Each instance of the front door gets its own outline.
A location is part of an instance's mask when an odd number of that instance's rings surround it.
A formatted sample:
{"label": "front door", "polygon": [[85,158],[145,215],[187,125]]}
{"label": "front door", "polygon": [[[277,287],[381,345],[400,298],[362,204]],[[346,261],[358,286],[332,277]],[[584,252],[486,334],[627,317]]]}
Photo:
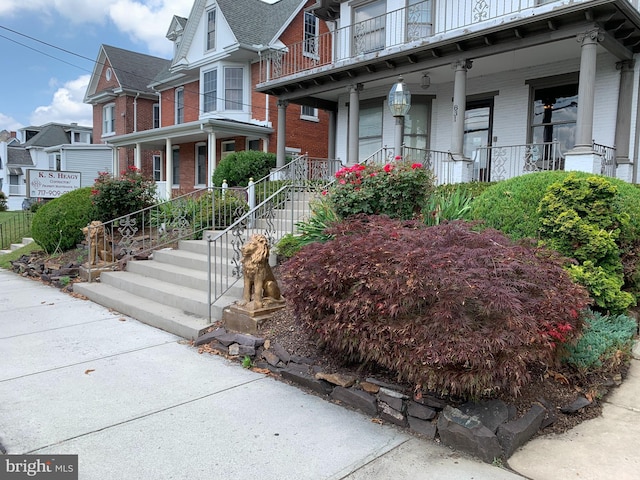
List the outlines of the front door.
{"label": "front door", "polygon": [[464,138],[463,152],[465,157],[473,160],[474,164],[474,172],[473,180],[482,181],[490,181],[491,156],[489,147],[491,146],[492,134],[492,125],[493,99],[477,101],[468,103],[465,113]]}

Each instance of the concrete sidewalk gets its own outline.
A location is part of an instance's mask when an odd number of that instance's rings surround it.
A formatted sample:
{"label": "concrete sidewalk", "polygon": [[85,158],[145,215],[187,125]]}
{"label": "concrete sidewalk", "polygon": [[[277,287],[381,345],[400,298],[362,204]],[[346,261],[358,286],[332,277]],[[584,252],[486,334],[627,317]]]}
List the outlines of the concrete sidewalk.
{"label": "concrete sidewalk", "polygon": [[204,479],[259,478],[267,480],[338,479],[430,479],[516,480],[522,477],[412,436],[396,427],[373,423],[370,418],[265,376],[250,372],[217,356],[200,355],[178,337],[140,323],[132,319],[0,269],[0,442],[9,454],[42,453],[79,455],[79,479]]}

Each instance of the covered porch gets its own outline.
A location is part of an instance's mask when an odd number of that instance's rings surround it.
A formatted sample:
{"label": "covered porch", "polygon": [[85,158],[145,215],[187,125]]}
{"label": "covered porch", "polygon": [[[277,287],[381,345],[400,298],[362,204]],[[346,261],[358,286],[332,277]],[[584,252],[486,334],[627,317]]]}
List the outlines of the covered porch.
{"label": "covered porch", "polygon": [[270,135],[274,132],[272,128],[225,119],[212,119],[208,119],[122,135],[109,138],[108,144],[114,146],[114,172],[122,171],[131,162],[129,157],[133,156],[132,164],[144,173],[154,179],[158,187],[157,194],[160,199],[169,199],[176,195],[211,186],[211,180],[214,169],[220,160],[230,153],[245,150],[255,150],[268,151]]}

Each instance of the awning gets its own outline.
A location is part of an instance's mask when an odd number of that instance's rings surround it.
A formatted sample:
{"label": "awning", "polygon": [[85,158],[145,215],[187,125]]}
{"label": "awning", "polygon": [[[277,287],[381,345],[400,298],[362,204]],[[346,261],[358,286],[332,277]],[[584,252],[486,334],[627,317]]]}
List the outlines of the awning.
{"label": "awning", "polygon": [[8,167],[9,173],[11,175],[17,175],[19,176],[24,174],[23,170],[19,167]]}

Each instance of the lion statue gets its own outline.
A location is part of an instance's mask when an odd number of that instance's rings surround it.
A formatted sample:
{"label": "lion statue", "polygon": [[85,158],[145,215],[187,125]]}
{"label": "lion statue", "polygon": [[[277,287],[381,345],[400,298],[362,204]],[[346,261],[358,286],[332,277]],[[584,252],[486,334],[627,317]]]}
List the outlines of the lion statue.
{"label": "lion statue", "polygon": [[255,234],[242,248],[242,262],[244,280],[243,299],[236,304],[240,306],[248,306],[256,308],[260,308],[273,301],[282,300],[280,290],[269,264],[269,246],[267,238],[263,235]]}
{"label": "lion statue", "polygon": [[105,228],[102,222],[96,220],[91,222],[88,226],[83,228],[82,231],[89,246],[89,254],[88,265],[96,265],[102,262],[113,262],[115,257],[113,255],[111,242],[105,237]]}

